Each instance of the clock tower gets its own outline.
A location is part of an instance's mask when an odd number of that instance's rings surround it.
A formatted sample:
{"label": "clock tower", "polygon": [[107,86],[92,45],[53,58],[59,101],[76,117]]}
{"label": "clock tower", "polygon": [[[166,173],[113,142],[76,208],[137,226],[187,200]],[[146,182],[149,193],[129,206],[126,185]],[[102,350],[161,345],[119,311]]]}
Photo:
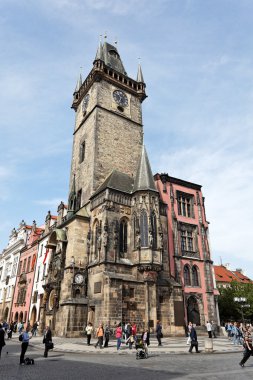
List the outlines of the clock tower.
{"label": "clock tower", "polygon": [[144,82],[140,66],[136,81],[127,75],[120,56],[116,47],[104,41],[99,45],[92,69],[84,81],[80,78],[75,89],[72,107],[76,111],[70,184],[69,207],[70,212],[87,204],[91,196],[99,187],[113,170],[117,170],[135,178],[143,144],[143,132],[141,103],[146,98]]}
{"label": "clock tower", "polygon": [[[129,77],[126,72],[117,48],[106,42],[99,45],[92,69],[84,81],[80,77],[73,95],[72,107],[76,113],[73,141],[73,147],[67,215],[61,218],[55,231],[51,232],[47,246],[52,251],[48,277],[45,286],[44,305],[45,323],[51,326],[55,334],[69,336],[78,336],[84,325],[91,322],[95,327],[102,321],[113,326],[126,321],[137,323],[139,331],[148,326],[154,333],[157,319],[167,326],[167,333],[175,329],[173,302],[183,303],[181,287],[171,281],[168,254],[166,204],[161,203],[145,148],[143,144],[142,103],[146,97],[145,84],[140,65],[136,80]],[[50,300],[54,299],[53,308],[49,309]]]}

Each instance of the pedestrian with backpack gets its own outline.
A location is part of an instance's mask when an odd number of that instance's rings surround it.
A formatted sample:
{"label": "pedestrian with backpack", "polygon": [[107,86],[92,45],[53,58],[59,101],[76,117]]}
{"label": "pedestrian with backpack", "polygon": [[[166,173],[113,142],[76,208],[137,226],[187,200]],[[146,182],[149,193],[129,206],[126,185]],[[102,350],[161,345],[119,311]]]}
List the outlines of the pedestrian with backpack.
{"label": "pedestrian with backpack", "polygon": [[21,350],[20,361],[20,365],[24,365],[25,363],[25,359],[24,361],[25,354],[27,350],[29,344],[29,340],[33,337],[31,336],[29,336],[30,327],[28,326],[25,331],[20,334],[19,337],[19,341],[21,341]]}

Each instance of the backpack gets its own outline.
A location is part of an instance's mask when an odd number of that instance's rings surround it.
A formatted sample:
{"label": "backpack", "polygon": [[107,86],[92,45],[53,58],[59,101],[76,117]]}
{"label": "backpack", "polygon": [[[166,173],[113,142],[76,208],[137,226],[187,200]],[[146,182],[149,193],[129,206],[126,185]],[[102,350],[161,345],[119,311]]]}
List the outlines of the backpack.
{"label": "backpack", "polygon": [[19,341],[22,342],[23,340],[23,334],[20,334],[19,337]]}
{"label": "backpack", "polygon": [[25,358],[24,363],[27,365],[34,365],[34,359],[26,358]]}

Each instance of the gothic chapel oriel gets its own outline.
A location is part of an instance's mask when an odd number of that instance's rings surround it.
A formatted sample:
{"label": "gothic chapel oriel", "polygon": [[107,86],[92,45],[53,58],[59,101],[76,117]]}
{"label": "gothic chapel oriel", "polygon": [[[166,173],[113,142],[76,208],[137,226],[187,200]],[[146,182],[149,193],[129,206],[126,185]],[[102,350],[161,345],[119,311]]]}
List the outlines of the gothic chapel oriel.
{"label": "gothic chapel oriel", "polygon": [[50,324],[56,335],[79,336],[87,322],[92,322],[96,327],[99,322],[108,323],[112,327],[121,322],[136,322],[139,331],[148,326],[153,330],[158,319],[162,322],[165,333],[183,332],[184,312],[181,286],[170,277],[168,252],[166,206],[160,199],[154,181],[147,154],[143,144],[142,101],[146,99],[144,79],[139,65],[136,81],[128,77],[117,48],[106,42],[99,45],[92,69],[84,81],[80,77],[76,86],[72,107],[76,112],[67,216],[61,218],[57,228],[50,235],[48,247],[52,252],[48,277],[44,286],[45,291],[41,316],[43,325]]}

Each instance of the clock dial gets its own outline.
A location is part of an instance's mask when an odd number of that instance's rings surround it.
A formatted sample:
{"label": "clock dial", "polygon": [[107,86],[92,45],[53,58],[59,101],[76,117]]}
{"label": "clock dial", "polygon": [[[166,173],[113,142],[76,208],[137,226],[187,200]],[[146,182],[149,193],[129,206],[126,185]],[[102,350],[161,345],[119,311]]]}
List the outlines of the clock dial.
{"label": "clock dial", "polygon": [[75,277],[75,283],[80,284],[82,283],[84,279],[82,274],[78,273],[80,274],[76,274]]}
{"label": "clock dial", "polygon": [[115,90],[113,93],[113,97],[115,101],[119,106],[123,107],[127,107],[128,105],[128,99],[125,93],[119,90]]}
{"label": "clock dial", "polygon": [[85,113],[87,109],[89,101],[90,96],[88,95],[90,94],[86,94],[86,95],[83,100],[82,105],[82,112]]}

